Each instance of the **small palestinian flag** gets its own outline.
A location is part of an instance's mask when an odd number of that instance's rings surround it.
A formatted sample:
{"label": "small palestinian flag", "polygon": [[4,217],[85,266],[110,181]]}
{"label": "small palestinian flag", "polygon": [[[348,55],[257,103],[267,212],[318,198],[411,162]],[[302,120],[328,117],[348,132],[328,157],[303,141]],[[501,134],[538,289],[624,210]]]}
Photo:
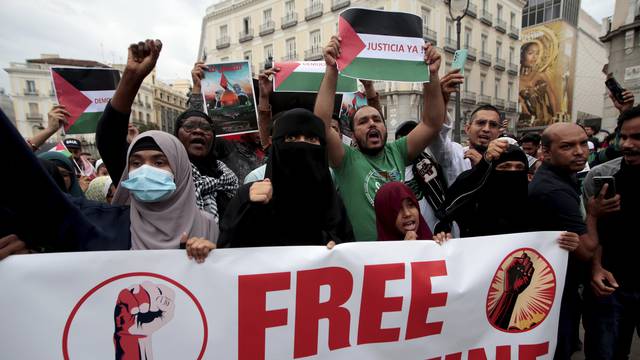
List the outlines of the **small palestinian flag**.
{"label": "small palestinian flag", "polygon": [[[281,68],[279,72],[275,73],[274,91],[279,92],[308,92],[317,93],[320,87],[325,71],[326,65],[324,61],[292,61],[290,62],[280,62],[275,63],[275,67]],[[337,86],[337,93],[347,93],[357,91],[357,83],[355,79],[342,76],[339,76]]]}
{"label": "small palestinian flag", "polygon": [[71,157],[72,154],[71,153],[67,148],[62,141],[59,141],[54,147],[49,150],[50,151],[63,153],[62,154],[67,157]]}
{"label": "small palestinian flag", "polygon": [[350,8],[341,13],[339,19],[339,35],[341,39],[341,54],[337,61],[338,68],[342,75],[361,79],[412,82],[429,82],[429,74],[427,66],[424,62],[422,24],[422,19],[418,16],[413,14],[356,8]]}
{"label": "small palestinian flag", "polygon": [[51,75],[55,90],[58,103],[65,106],[71,115],[68,126],[65,126],[65,133],[95,133],[97,123],[107,104],[113,95],[120,79],[119,73],[116,69],[90,68],[51,67]]}

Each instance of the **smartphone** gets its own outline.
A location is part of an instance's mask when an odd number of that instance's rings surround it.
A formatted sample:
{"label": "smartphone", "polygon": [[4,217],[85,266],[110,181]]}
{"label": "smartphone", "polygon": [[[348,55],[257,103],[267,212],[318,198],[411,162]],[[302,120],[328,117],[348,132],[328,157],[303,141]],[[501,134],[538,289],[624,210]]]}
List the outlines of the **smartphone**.
{"label": "smartphone", "polygon": [[615,179],[613,176],[596,176],[593,178],[595,185],[595,189],[596,191],[594,195],[597,196],[599,195],[604,185],[608,183],[608,188],[605,194],[605,199],[613,198],[616,194]]}
{"label": "smartphone", "polygon": [[464,75],[464,67],[467,57],[468,53],[468,49],[460,49],[455,52],[454,55],[453,61],[451,67],[453,69],[460,69],[460,74]]}
{"label": "smartphone", "polygon": [[612,94],[617,101],[621,104],[624,102],[623,92],[627,90],[623,88],[622,88],[615,78],[613,77],[609,77],[605,82],[605,84]]}

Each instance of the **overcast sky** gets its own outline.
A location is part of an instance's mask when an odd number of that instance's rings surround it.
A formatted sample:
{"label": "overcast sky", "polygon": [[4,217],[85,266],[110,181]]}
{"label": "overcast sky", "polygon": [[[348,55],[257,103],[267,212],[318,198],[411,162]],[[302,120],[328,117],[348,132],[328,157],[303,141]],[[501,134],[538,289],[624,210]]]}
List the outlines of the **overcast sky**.
{"label": "overcast sky", "polygon": [[[163,48],[157,71],[159,79],[188,78],[198,50],[201,24],[206,8],[218,0],[122,0],[100,1],[72,0],[30,0],[26,1],[0,0],[0,68],[8,67],[10,62],[22,62],[26,59],[37,58],[43,53],[54,53],[67,58],[95,60],[107,63],[123,63],[126,59],[126,49],[131,42],[151,38],[157,38],[163,40]],[[599,21],[604,17],[612,15],[614,0],[582,0],[583,8]],[[3,69],[0,73],[0,86],[9,91],[8,75]]]}

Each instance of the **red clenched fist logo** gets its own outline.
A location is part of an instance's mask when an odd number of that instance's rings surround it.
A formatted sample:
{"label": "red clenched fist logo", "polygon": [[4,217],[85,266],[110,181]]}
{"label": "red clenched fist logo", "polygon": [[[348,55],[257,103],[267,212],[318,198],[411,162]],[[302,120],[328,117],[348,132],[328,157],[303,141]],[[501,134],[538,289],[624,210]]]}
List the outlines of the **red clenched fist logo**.
{"label": "red clenched fist logo", "polygon": [[509,332],[521,332],[531,330],[543,321],[547,316],[554,301],[556,284],[554,272],[549,263],[536,250],[524,248],[514,251],[503,260],[492,281],[487,298],[487,316],[490,323],[499,330]]}
{"label": "red clenched fist logo", "polygon": [[114,314],[115,329],[114,334],[115,360],[137,360],[152,359],[151,335],[166,324],[173,318],[175,305],[175,294],[173,290],[164,285],[146,281],[141,284],[133,285],[120,291],[116,303]]}

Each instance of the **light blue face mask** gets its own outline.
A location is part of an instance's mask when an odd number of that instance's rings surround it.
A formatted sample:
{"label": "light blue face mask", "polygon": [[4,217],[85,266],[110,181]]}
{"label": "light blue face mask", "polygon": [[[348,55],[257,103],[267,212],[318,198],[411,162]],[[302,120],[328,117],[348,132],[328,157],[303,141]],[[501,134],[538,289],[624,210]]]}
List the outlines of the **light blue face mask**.
{"label": "light blue face mask", "polygon": [[127,179],[120,184],[130,191],[135,199],[142,202],[157,202],[167,198],[175,191],[176,187],[173,174],[168,171],[145,164],[130,172]]}

